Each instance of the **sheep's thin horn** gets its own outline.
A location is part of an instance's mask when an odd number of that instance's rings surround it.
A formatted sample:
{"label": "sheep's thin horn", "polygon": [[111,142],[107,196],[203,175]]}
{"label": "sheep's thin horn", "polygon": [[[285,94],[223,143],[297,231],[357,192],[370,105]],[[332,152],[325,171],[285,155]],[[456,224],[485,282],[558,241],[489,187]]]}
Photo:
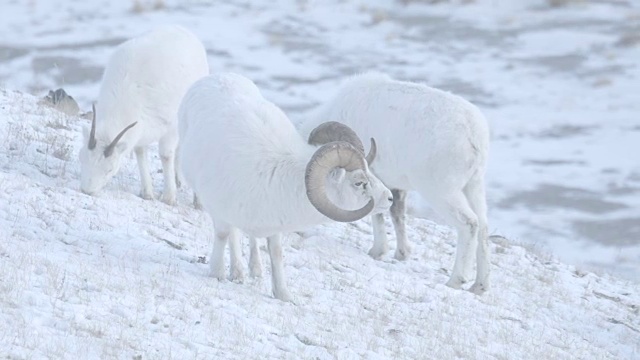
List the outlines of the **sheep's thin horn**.
{"label": "sheep's thin horn", "polygon": [[334,141],[345,141],[349,143],[364,154],[364,147],[356,132],[346,125],[335,121],[331,121],[320,124],[310,133],[308,141],[309,144],[319,146]]}
{"label": "sheep's thin horn", "polygon": [[96,130],[96,114],[95,103],[93,103],[92,106],[92,123],[89,138],[88,144],[88,148],[89,150],[93,150],[96,146],[95,132]]}
{"label": "sheep's thin horn", "polygon": [[107,157],[111,156],[115,147],[126,131],[127,131],[137,124],[137,122],[134,122],[123,129],[107,147],[105,148],[104,153],[105,157]]}
{"label": "sheep's thin horn", "polygon": [[374,202],[372,198],[363,208],[355,210],[347,210],[339,208],[329,200],[326,191],[326,177],[333,168],[341,167],[349,171],[367,168],[363,154],[350,143],[343,141],[336,141],[325,144],[316,151],[307,165],[305,176],[305,183],[307,196],[314,207],[321,213],[332,220],[340,222],[350,222],[358,220],[368,215],[374,209]]}
{"label": "sheep's thin horn", "polygon": [[368,165],[371,166],[371,165],[375,158],[377,154],[377,146],[374,138],[370,138],[371,144],[369,152],[366,156],[366,160]]}

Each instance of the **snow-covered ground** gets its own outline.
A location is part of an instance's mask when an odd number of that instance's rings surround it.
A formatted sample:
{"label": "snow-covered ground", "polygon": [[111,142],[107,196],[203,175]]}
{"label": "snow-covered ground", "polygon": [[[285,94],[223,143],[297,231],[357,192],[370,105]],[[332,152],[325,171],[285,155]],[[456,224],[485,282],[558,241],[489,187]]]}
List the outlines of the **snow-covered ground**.
{"label": "snow-covered ground", "polygon": [[[501,238],[494,238],[491,247],[493,289],[482,296],[444,286],[455,253],[455,234],[431,221],[409,217],[408,234],[415,242],[412,259],[399,263],[389,256],[378,262],[365,254],[373,241],[369,221],[325,225],[286,238],[285,257],[286,273],[295,304],[273,299],[267,266],[264,279],[247,279],[243,284],[220,282],[207,276],[212,224],[208,216],[190,206],[191,194],[184,187],[179,194],[180,205],[174,207],[138,198],[139,184],[135,162],[130,160],[104,192],[94,198],[79,192],[78,165],[75,155],[81,144],[80,126],[88,125],[88,120],[72,118],[38,104],[37,97],[0,89],[0,288],[0,357],[11,359],[228,359],[278,358],[295,359],[487,359],[634,359],[640,356],[640,285],[630,281],[586,272]],[[161,176],[155,174],[155,187],[159,193]],[[263,257],[269,259],[263,245]]]}
{"label": "snow-covered ground", "polygon": [[[434,5],[426,1],[242,1],[166,0],[163,9],[152,9],[153,0],[140,0],[144,11],[132,12],[132,0],[4,1],[0,6],[0,358],[239,358],[365,358],[634,359],[640,357],[640,144],[640,2],[633,0],[520,0],[447,1]],[[220,283],[206,276],[212,223],[206,214],[191,208],[189,189],[182,189],[177,207],[138,198],[139,183],[135,162],[131,158],[102,194],[92,198],[79,192],[77,152],[85,119],[64,116],[36,103],[48,90],[63,87],[87,110],[96,96],[102,69],[114,45],[163,23],[179,23],[192,29],[206,45],[212,70],[237,71],[255,80],[269,99],[282,106],[297,124],[318,104],[330,97],[343,76],[372,68],[456,92],[479,105],[490,120],[492,140],[488,185],[491,232],[508,238],[492,238],[492,290],[481,297],[444,287],[455,253],[455,234],[427,219],[426,205],[413,193],[408,227],[414,253],[407,262],[395,262],[391,253],[378,262],[365,255],[372,242],[368,219],[353,224],[320,226],[285,240],[285,261],[288,281],[297,303],[288,305],[271,298],[268,266],[263,280],[247,279],[244,284]],[[155,188],[161,191],[161,176],[155,174]],[[549,8],[550,1],[569,5]]]}
{"label": "snow-covered ground", "polygon": [[[296,123],[303,120],[307,112],[332,95],[341,79],[355,72],[376,69],[402,79],[421,81],[459,94],[479,105],[490,119],[493,137],[488,182],[491,232],[547,249],[567,262],[593,270],[609,272],[639,281],[640,277],[640,137],[640,1],[630,0],[493,0],[457,1],[374,1],[242,1],[166,0],[163,9],[153,9],[156,0],[139,0],[143,11],[133,11],[133,0],[102,0],[32,1],[6,0],[0,7],[0,86],[41,95],[62,86],[87,110],[96,96],[100,77],[108,55],[117,43],[164,23],[179,23],[192,29],[205,42],[213,71],[237,71],[253,79],[273,101],[282,106]],[[412,195],[413,208],[422,208],[421,199]]]}

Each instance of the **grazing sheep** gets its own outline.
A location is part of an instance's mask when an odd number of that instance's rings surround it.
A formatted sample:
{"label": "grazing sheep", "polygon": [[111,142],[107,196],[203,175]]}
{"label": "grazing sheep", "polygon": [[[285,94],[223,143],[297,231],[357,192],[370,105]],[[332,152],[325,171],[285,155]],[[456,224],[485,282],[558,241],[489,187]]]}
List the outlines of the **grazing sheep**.
{"label": "grazing sheep", "polygon": [[230,279],[241,281],[243,277],[239,231],[243,231],[252,238],[252,274],[257,260],[253,259],[257,255],[255,237],[267,237],[271,260],[273,295],[280,300],[289,301],[291,297],[286,285],[282,260],[281,233],[295,231],[329,221],[352,222],[370,214],[388,210],[392,201],[392,194],[368,169],[364,153],[346,141],[334,141],[319,147],[307,144],[287,117],[277,106],[265,99],[252,81],[237,74],[224,73],[208,76],[199,80],[189,89],[180,106],[179,115],[179,130],[181,142],[178,154],[185,180],[194,190],[206,211],[212,216],[215,229],[215,238],[210,261],[212,277],[223,279],[225,270],[224,251],[228,240],[230,244]]}
{"label": "grazing sheep", "polygon": [[81,189],[84,193],[93,194],[99,191],[118,171],[123,157],[134,149],[138,163],[142,185],[141,196],[146,199],[154,198],[147,156],[147,145],[159,141],[159,151],[163,167],[164,183],[163,201],[169,204],[176,203],[176,173],[175,154],[178,143],[177,112],[180,101],[187,89],[193,82],[209,73],[206,51],[199,39],[192,33],[180,26],[164,26],[119,45],[109,60],[104,73],[97,103],[94,108],[91,130],[84,129],[85,143],[79,154],[81,165]]}
{"label": "grazing sheep", "polygon": [[[386,75],[378,73],[366,73],[351,78],[343,84],[335,97],[319,109],[310,120],[300,126],[300,132],[309,139],[310,144],[320,144],[325,141],[310,130],[328,119],[345,124],[350,127],[362,138],[373,137],[377,139],[378,154],[370,169],[394,194],[393,204],[390,211],[397,238],[396,259],[404,260],[410,252],[405,229],[405,198],[408,190],[415,190],[458,231],[457,257],[447,286],[458,288],[472,277],[473,269],[473,257],[475,251],[477,260],[477,277],[470,291],[479,294],[489,289],[489,273],[487,217],[484,177],[489,148],[489,130],[485,118],[475,106],[458,96],[419,84],[394,80]],[[371,219],[374,230],[374,244],[369,253],[374,258],[380,258],[388,249],[383,214],[374,214]]]}

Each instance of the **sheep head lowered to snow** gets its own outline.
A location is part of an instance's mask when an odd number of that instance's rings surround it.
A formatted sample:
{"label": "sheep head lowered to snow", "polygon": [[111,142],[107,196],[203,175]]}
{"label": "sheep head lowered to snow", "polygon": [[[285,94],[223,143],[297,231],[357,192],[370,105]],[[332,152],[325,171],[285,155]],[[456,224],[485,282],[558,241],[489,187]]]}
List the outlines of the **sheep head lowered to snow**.
{"label": "sheep head lowered to snow", "polygon": [[[370,169],[394,193],[391,216],[396,232],[397,244],[395,258],[405,260],[411,253],[405,230],[405,199],[407,191],[415,190],[457,230],[458,238],[455,263],[447,285],[457,289],[471,278],[475,258],[477,262],[476,280],[470,290],[479,294],[489,289],[489,274],[487,214],[484,180],[489,148],[489,132],[486,120],[479,109],[461,97],[420,84],[395,80],[384,74],[368,73],[348,78],[333,98],[321,107],[300,129],[311,144],[319,145],[338,138],[377,138],[378,148],[376,159]],[[373,214],[374,245],[368,253],[375,258],[381,257],[388,249],[383,213]],[[343,128],[337,125],[318,127],[326,118],[347,125]]]}
{"label": "sheep head lowered to snow", "polygon": [[88,194],[96,194],[118,172],[123,156],[135,150],[142,184],[141,196],[146,199],[154,198],[146,148],[153,142],[159,142],[159,151],[163,167],[164,183],[163,201],[172,204],[176,201],[176,174],[175,153],[178,142],[177,125],[177,111],[183,95],[192,83],[209,72],[206,52],[203,45],[195,35],[180,26],[163,26],[141,36],[127,41],[117,47],[107,63],[103,77],[97,102],[94,107],[91,129],[84,131],[84,144],[79,154],[81,166],[81,190]]}
{"label": "sheep head lowered to snow", "polygon": [[[117,172],[120,166],[120,158],[128,144],[120,141],[125,133],[137,124],[137,121],[122,129],[111,142],[100,141],[99,144],[95,134],[96,128],[96,111],[94,103],[93,108],[93,115],[91,128],[88,132],[85,127],[84,134],[86,146],[81,149],[80,156],[82,171],[81,188],[83,192],[91,194],[104,186]],[[117,156],[113,155],[117,150]]]}
{"label": "sheep head lowered to snow", "polygon": [[210,262],[212,276],[221,279],[225,278],[224,251],[229,240],[231,255],[231,280],[241,280],[243,275],[238,229],[253,237],[267,237],[272,269],[273,294],[278,299],[291,300],[285,281],[282,260],[281,233],[301,230],[320,223],[332,221],[347,222],[354,221],[370,214],[388,210],[392,200],[391,192],[370,172],[362,149],[348,141],[331,141],[319,147],[307,144],[284,113],[276,106],[264,98],[253,82],[237,74],[224,73],[205,77],[193,84],[183,99],[179,112],[179,128],[181,143],[178,153],[185,179],[198,195],[204,208],[212,217],[215,229],[215,238]]}

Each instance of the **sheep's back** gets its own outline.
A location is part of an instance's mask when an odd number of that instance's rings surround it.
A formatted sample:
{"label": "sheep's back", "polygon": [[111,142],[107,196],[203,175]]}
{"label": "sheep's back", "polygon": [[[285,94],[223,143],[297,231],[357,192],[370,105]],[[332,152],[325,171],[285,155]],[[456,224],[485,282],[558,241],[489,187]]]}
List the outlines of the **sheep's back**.
{"label": "sheep's back", "polygon": [[[488,150],[488,129],[485,118],[474,105],[456,95],[422,85],[392,80],[384,74],[365,74],[349,79],[341,88],[336,96],[315,113],[311,124],[305,124],[302,129],[303,134],[308,134],[311,128],[324,121],[340,121],[353,128],[363,141],[368,152],[370,136],[375,138],[378,146],[378,156],[371,167],[387,186],[405,189],[413,189],[432,178],[433,183],[465,182],[467,177],[477,169],[485,166],[486,160],[482,154]],[[442,178],[451,178],[445,182]]]}
{"label": "sheep's back", "polygon": [[[274,199],[282,197],[269,191],[271,181],[279,181],[291,174],[272,173],[279,163],[288,159],[294,160],[300,146],[306,146],[289,120],[281,110],[263,98],[256,86],[245,78],[237,78],[232,74],[221,74],[207,77],[195,83],[185,97],[180,108],[180,154],[184,175],[201,199],[205,208],[210,212],[213,218],[228,222],[245,230],[260,228],[268,234],[270,228],[275,229],[291,219],[274,219],[268,211],[274,206]],[[284,194],[297,190],[293,188],[281,189]],[[305,187],[302,178],[294,186]]]}
{"label": "sheep's back", "polygon": [[180,101],[190,85],[209,72],[206,51],[198,38],[184,28],[177,26],[164,26],[139,37],[127,41],[119,46],[110,58],[104,73],[97,105],[98,119],[98,132],[106,131],[112,139],[120,129],[137,120],[138,125],[131,130],[130,135],[140,137],[138,144],[143,145],[157,140],[177,124],[177,112]]}

